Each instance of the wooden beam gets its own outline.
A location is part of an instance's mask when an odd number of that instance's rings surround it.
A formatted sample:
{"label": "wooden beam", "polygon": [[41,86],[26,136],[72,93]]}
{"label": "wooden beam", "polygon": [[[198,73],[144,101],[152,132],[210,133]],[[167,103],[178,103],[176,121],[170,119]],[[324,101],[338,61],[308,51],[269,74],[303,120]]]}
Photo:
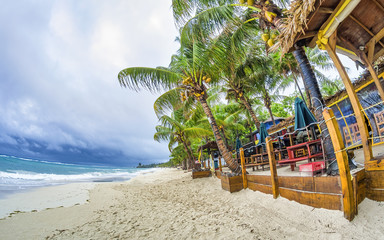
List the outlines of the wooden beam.
{"label": "wooden beam", "polygon": [[243,184],[243,188],[246,189],[247,187],[247,182],[246,169],[245,164],[244,149],[242,148],[240,148],[240,154],[241,164],[242,174]]}
{"label": "wooden beam", "polygon": [[370,0],[372,1],[376,4],[378,8],[380,8],[383,13],[384,11],[384,7],[378,2],[376,1],[378,0]]}
{"label": "wooden beam", "polygon": [[316,31],[308,31],[310,32],[305,32],[305,35],[301,35],[296,41],[298,41],[304,39],[310,38],[316,36],[318,32]]}
{"label": "wooden beam", "polygon": [[328,44],[324,46],[335,65],[340,75],[345,86],[346,91],[349,97],[356,119],[359,128],[363,149],[365,162],[369,161],[373,158],[371,142],[368,139],[368,131],[363,114],[361,113],[362,109],[361,105],[352,84],[350,79],[346,72],[346,71],[337,55],[335,51],[334,52]]}
{"label": "wooden beam", "polygon": [[376,53],[373,58],[373,62],[374,62],[380,57],[384,55],[384,47]]}
{"label": "wooden beam", "polygon": [[350,173],[348,157],[346,151],[338,124],[333,112],[332,109],[326,108],[323,112],[324,119],[328,129],[332,142],[334,148],[340,176],[342,192],[343,200],[343,205],[344,217],[350,221],[352,221],[355,215],[355,207],[354,194],[352,184],[352,178]]}
{"label": "wooden beam", "polygon": [[271,173],[271,177],[272,187],[273,197],[276,199],[279,195],[279,186],[277,173],[275,155],[273,149],[273,143],[270,136],[269,136],[264,140],[266,141],[266,145],[268,156],[270,169]]}
{"label": "wooden beam", "polygon": [[335,30],[335,31],[330,37],[328,40],[328,43],[332,50],[333,51],[335,52],[336,50],[337,34],[337,30]]}
{"label": "wooden beam", "polygon": [[374,53],[376,42],[374,41],[371,42],[370,40],[370,44],[366,47],[368,51],[368,55],[366,60],[368,64],[369,63],[372,63],[373,61]]}
{"label": "wooden beam", "polygon": [[367,42],[369,43],[366,44],[366,46],[370,44],[370,42],[377,42],[381,40],[384,36],[384,28],[382,28],[377,34],[373,36],[371,40]]}
{"label": "wooden beam", "polygon": [[318,11],[320,13],[332,14],[334,11],[334,9],[325,7],[320,7]]}
{"label": "wooden beam", "polygon": [[[366,55],[364,51],[358,50],[354,50],[357,51],[358,51],[357,54],[364,63],[365,64],[373,79],[377,88],[382,101],[384,102],[384,90],[382,85],[381,84],[377,74],[376,73],[372,65],[373,61],[374,61],[373,56],[373,54],[375,42],[372,42],[368,49],[368,56]],[[384,48],[381,50],[382,51]]]}
{"label": "wooden beam", "polygon": [[[350,15],[349,16],[350,18],[360,26],[368,33],[373,37],[376,35],[371,31],[363,24],[357,19],[354,16]],[[383,47],[384,47],[384,44],[380,41],[378,41],[379,44]]]}

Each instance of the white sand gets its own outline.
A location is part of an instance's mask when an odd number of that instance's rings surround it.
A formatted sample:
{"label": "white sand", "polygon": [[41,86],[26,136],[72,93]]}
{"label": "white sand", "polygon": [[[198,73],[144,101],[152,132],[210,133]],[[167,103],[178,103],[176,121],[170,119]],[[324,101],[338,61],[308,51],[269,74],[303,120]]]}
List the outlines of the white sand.
{"label": "white sand", "polygon": [[64,185],[47,187],[43,188],[39,188],[28,192],[19,193],[11,195],[4,199],[0,199],[0,218],[4,218],[13,213],[18,212],[23,212],[40,211],[48,208],[67,207],[73,206],[79,204],[84,204],[89,198],[89,190],[95,187],[95,183],[74,183],[72,184]]}
{"label": "white sand", "polygon": [[384,239],[384,202],[377,202],[366,199],[359,206],[359,214],[352,223],[345,219],[342,212],[315,208],[299,204],[281,197],[274,199],[269,195],[247,189],[232,194],[221,189],[220,180],[214,177],[191,180],[191,173],[186,173],[173,169],[167,169],[162,171],[137,177],[125,183],[113,183],[97,184],[95,188],[90,191],[90,201],[86,204],[69,207],[58,208],[28,213],[18,213],[9,218],[0,221],[0,239],[160,239],[323,239]]}

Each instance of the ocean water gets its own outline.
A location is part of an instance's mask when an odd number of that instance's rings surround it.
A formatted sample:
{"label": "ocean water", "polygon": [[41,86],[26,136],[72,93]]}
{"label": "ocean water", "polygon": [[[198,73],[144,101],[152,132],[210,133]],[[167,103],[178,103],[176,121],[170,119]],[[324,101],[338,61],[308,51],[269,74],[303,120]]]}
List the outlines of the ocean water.
{"label": "ocean water", "polygon": [[153,169],[121,168],[81,165],[42,161],[3,155],[0,155],[0,198],[2,198],[9,194],[17,192],[29,190],[33,188],[48,186],[65,184],[79,182],[103,182],[126,181],[139,174],[154,171]]}

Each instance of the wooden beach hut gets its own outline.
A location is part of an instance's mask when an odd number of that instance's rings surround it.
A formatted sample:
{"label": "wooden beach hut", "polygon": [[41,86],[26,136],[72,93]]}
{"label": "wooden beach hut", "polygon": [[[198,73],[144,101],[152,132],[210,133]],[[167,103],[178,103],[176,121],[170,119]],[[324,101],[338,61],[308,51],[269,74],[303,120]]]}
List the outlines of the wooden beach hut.
{"label": "wooden beach hut", "polygon": [[[363,108],[349,77],[336,52],[346,55],[366,67],[371,76],[379,94],[381,104],[384,98],[384,91],[377,74],[373,66],[375,62],[381,59],[384,54],[384,10],[384,0],[296,0],[286,13],[287,17],[281,25],[279,41],[275,48],[280,47],[283,53],[290,52],[298,46],[304,46],[312,48],[317,46],[321,49],[326,50],[333,61],[340,75],[345,86],[346,92],[350,101],[359,131],[364,154],[365,171],[368,180],[367,189],[367,197],[375,200],[384,201],[384,161],[380,158],[374,158],[372,152],[372,145],[369,137],[367,123],[362,112]],[[349,169],[346,150],[338,124],[332,109],[325,109],[323,114],[333,145],[339,169],[343,195],[343,208],[346,219],[352,220],[357,209],[354,205],[356,198],[353,192],[351,176]]]}
{"label": "wooden beach hut", "polygon": [[[360,102],[362,107],[362,112],[367,120],[368,127],[370,130],[370,139],[372,146],[377,146],[384,143],[384,105],[381,99],[373,79],[368,72],[364,72],[358,79],[353,82],[353,86]],[[357,125],[356,117],[354,115],[352,107],[345,89],[344,89],[325,99],[326,106],[332,109],[336,118],[346,147],[350,149],[362,146],[361,138],[359,129]],[[384,65],[380,64],[376,68],[378,76],[382,85],[384,85],[383,77],[384,75]]]}

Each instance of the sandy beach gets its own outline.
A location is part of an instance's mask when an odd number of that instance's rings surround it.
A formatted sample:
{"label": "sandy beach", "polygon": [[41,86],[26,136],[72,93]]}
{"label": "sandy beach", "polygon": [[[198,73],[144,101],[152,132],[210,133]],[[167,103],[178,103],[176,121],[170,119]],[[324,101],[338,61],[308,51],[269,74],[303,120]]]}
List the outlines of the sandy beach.
{"label": "sandy beach", "polygon": [[[26,193],[14,197],[21,201],[30,202],[27,211],[36,210],[32,212],[18,213],[0,220],[0,239],[284,239],[384,239],[384,203],[365,199],[359,206],[359,214],[351,223],[345,219],[342,212],[315,208],[299,204],[280,197],[276,199],[269,195],[247,189],[232,194],[221,189],[220,180],[214,177],[193,180],[190,173],[174,169],[163,169],[152,173],[138,176],[126,182],[114,183],[101,183],[90,185],[75,184],[39,189],[39,194],[61,192],[66,192],[67,197],[59,197],[55,199],[57,207],[43,210],[46,195],[41,195],[41,205],[36,199],[29,201],[37,192]],[[84,200],[84,196],[90,198]]]}

